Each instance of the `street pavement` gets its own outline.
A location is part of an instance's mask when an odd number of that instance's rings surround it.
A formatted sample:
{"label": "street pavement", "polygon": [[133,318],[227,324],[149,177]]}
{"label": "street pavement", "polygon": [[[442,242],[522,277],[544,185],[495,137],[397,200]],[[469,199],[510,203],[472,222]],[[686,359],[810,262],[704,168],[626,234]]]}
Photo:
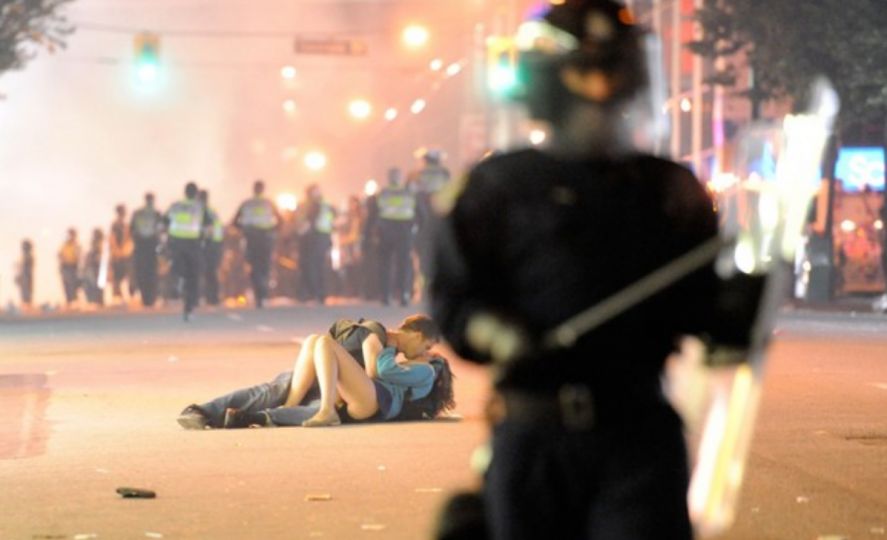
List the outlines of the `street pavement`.
{"label": "street pavement", "polygon": [[[187,325],[172,308],[158,313],[129,313],[122,310],[92,314],[7,318],[0,323],[0,539],[130,539],[373,538],[428,539],[439,506],[451,491],[477,485],[469,464],[471,453],[487,436],[481,416],[488,381],[482,369],[456,360],[457,417],[430,422],[363,425],[316,429],[299,428],[185,431],[174,420],[186,404],[203,401],[240,387],[266,381],[291,366],[304,336],[326,329],[334,318],[364,316],[395,325],[410,309],[352,306],[203,310]],[[887,538],[887,318],[870,312],[787,310],[780,319],[769,364],[763,402],[735,526],[719,538],[727,540],[854,539]],[[122,499],[114,490],[122,485],[156,491],[157,499]]]}

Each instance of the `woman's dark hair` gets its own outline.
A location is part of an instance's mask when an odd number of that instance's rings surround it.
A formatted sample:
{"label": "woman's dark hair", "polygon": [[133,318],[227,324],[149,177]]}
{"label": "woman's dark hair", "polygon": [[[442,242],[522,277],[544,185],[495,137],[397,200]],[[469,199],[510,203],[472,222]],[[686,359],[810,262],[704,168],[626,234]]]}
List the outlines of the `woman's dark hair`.
{"label": "woman's dark hair", "polygon": [[436,342],[440,337],[440,330],[434,321],[430,318],[424,315],[417,314],[407,317],[400,325],[399,329],[403,331],[411,331],[421,333],[425,338]]}
{"label": "woman's dark hair", "polygon": [[442,357],[436,356],[429,361],[435,372],[435,378],[432,389],[427,396],[413,400],[408,398],[404,402],[401,413],[397,416],[397,420],[427,420],[434,419],[441,413],[455,408],[453,385],[454,376],[446,359]]}

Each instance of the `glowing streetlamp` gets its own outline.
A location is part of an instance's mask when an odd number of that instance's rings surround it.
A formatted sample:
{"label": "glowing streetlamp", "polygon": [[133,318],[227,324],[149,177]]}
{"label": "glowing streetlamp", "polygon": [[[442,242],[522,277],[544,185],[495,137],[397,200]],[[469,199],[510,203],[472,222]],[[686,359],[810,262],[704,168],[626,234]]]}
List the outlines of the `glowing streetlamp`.
{"label": "glowing streetlamp", "polygon": [[324,169],[328,163],[327,157],[323,152],[315,150],[307,153],[304,158],[304,165],[310,170],[314,172],[318,172]]}
{"label": "glowing streetlamp", "polygon": [[462,64],[459,62],[454,62],[447,67],[445,72],[448,77],[452,77],[458,74],[462,71]]}
{"label": "glowing streetlamp", "polygon": [[364,120],[368,118],[372,112],[372,106],[366,99],[354,99],[349,103],[348,108],[349,114],[355,119],[360,120]]}
{"label": "glowing streetlamp", "polygon": [[284,111],[288,114],[293,114],[297,111],[297,106],[295,101],[291,99],[288,99],[283,102],[282,107]]}
{"label": "glowing streetlamp", "polygon": [[439,58],[434,58],[429,64],[429,68],[433,71],[439,71],[443,68],[443,64],[444,64],[443,60]]}
{"label": "glowing streetlamp", "polygon": [[295,195],[291,193],[282,193],[277,196],[276,201],[278,208],[286,211],[293,212],[297,209],[298,205],[297,199]]}
{"label": "glowing streetlamp", "polygon": [[412,104],[410,109],[413,114],[418,114],[422,112],[426,108],[427,104],[425,100],[420,98],[420,99],[415,100]]}
{"label": "glowing streetlamp", "polygon": [[297,73],[296,69],[292,66],[284,66],[281,70],[281,77],[286,80],[291,80],[295,79]]}
{"label": "glowing streetlamp", "polygon": [[385,120],[390,122],[396,119],[398,115],[398,110],[392,107],[393,108],[389,108],[385,111],[384,116]]}
{"label": "glowing streetlamp", "polygon": [[403,42],[408,48],[415,49],[423,47],[427,44],[430,38],[429,30],[424,26],[416,24],[412,24],[404,28],[401,37]]}
{"label": "glowing streetlamp", "polygon": [[366,183],[364,187],[364,192],[366,196],[370,197],[374,195],[378,192],[378,182],[374,179],[369,179]]}

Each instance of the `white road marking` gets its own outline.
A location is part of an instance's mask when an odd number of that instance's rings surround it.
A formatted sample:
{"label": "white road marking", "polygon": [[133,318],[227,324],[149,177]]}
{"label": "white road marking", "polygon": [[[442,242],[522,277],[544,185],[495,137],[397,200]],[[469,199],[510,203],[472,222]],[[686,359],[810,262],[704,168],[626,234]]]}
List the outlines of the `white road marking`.
{"label": "white road marking", "polygon": [[273,332],[274,330],[273,328],[265,325],[258,325],[257,327],[256,325],[256,330],[260,332]]}
{"label": "white road marking", "polygon": [[227,316],[230,320],[236,321],[240,321],[244,320],[242,316],[236,313],[228,313]]}

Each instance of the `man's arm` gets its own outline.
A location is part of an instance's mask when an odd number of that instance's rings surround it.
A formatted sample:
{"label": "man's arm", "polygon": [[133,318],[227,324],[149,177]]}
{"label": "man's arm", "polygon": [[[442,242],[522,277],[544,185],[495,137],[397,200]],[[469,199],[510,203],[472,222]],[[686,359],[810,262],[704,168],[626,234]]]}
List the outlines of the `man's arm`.
{"label": "man's arm", "polygon": [[368,376],[373,379],[378,378],[378,369],[377,364],[379,353],[383,350],[383,345],[379,339],[374,333],[370,333],[364,340],[361,346],[365,366],[365,370]]}

